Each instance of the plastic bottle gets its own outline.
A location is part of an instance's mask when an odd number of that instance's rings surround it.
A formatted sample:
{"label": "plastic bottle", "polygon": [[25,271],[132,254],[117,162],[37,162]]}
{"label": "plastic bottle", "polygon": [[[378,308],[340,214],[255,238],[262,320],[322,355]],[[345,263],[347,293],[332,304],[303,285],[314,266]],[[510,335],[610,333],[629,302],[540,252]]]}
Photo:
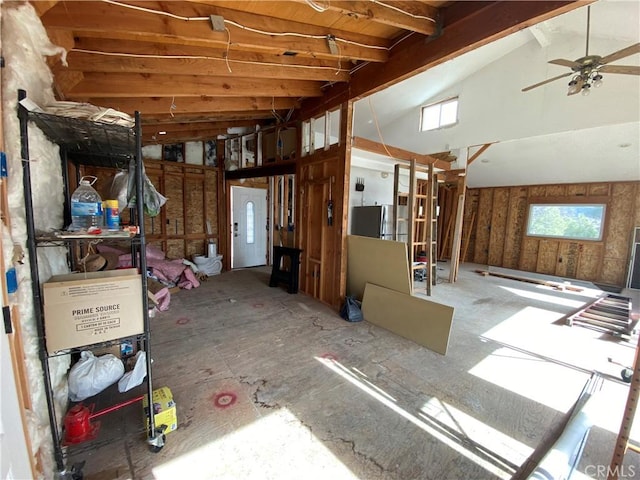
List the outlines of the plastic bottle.
{"label": "plastic bottle", "polygon": [[105,225],[108,230],[119,230],[120,226],[119,224],[120,220],[118,208],[119,204],[118,200],[105,200],[103,205],[105,220]]}
{"label": "plastic bottle", "polygon": [[[71,197],[71,211],[72,223],[69,227],[69,230],[87,230],[91,227],[101,227],[103,223],[102,201],[100,196],[92,186],[98,178],[91,176],[86,176],[81,178],[79,186],[74,192]],[[93,179],[92,181],[87,179]]]}

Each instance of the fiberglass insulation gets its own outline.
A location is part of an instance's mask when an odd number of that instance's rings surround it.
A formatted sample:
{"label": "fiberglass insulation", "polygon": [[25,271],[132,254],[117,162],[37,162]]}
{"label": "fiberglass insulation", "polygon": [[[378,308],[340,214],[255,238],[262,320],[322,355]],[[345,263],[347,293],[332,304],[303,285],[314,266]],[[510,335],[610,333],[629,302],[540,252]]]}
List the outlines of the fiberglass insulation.
{"label": "fiberglass insulation", "polygon": [[[9,268],[14,251],[22,249],[25,255],[22,264],[16,263],[19,289],[11,300],[18,304],[31,398],[32,410],[27,413],[33,455],[39,454],[40,463],[46,478],[52,477],[55,468],[41,364],[39,360],[27,242],[20,147],[19,121],[16,113],[18,89],[25,89],[28,97],[42,107],[54,101],[52,75],[45,61],[45,56],[65,53],[50,43],[40,20],[30,4],[3,4],[2,6],[2,44],[5,63],[2,86],[5,149],[8,167],[8,188],[11,238],[2,238],[5,264]],[[29,150],[36,231],[63,227],[63,185],[58,147],[49,141],[35,125],[29,124]],[[67,406],[67,393],[66,374],[69,364],[68,354],[49,359],[52,386],[54,392],[59,426]],[[40,281],[45,282],[53,275],[68,272],[65,248],[45,248],[38,251]]]}

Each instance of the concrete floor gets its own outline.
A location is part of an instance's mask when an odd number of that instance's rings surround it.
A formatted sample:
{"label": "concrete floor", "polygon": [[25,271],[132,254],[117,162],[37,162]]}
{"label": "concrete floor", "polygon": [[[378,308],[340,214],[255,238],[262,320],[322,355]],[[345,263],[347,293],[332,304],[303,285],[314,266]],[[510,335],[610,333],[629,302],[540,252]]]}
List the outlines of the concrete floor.
{"label": "concrete floor", "polygon": [[[606,362],[609,355],[627,365],[632,363],[634,347],[607,339],[585,328],[564,326],[558,319],[592,300],[588,291],[578,294],[474,273],[475,265],[463,264],[456,284],[438,283],[430,299],[456,307],[448,354],[443,356],[365,322],[349,324],[328,308],[302,294],[290,295],[280,288],[268,288],[268,268],[238,270],[207,279],[200,288],[173,295],[169,310],[152,318],[153,387],[170,386],[177,404],[178,430],[167,435],[167,444],[158,454],[150,453],[140,433],[142,415],[139,403],[100,418],[105,439],[69,458],[86,460],[84,471],[86,479],[356,479],[478,479],[511,478],[537,447],[546,442],[580,394],[593,369],[606,375],[594,422],[576,478],[599,478],[596,467],[609,465],[629,386],[616,381],[621,368]],[[628,451],[624,465],[640,465],[639,455]],[[446,263],[438,276],[448,278]],[[639,439],[637,422],[631,438]]]}

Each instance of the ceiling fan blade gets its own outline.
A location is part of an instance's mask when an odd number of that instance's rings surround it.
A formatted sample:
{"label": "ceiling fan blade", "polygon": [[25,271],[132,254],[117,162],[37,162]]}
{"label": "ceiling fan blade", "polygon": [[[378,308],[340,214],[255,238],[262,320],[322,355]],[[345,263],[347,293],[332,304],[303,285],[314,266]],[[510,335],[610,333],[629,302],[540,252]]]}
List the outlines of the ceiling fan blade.
{"label": "ceiling fan blade", "polygon": [[604,73],[623,74],[636,75],[640,75],[640,66],[634,66],[612,65],[606,65],[598,69],[599,71]]}
{"label": "ceiling fan blade", "polygon": [[529,86],[522,89],[522,92],[525,92],[551,82],[564,77],[567,77],[573,74],[573,72],[570,72],[563,74],[543,81]]}
{"label": "ceiling fan blade", "polygon": [[548,63],[567,67],[572,68],[576,67],[580,67],[580,64],[574,61],[563,59],[555,59],[548,62]]}
{"label": "ceiling fan blade", "polygon": [[640,52],[640,42],[630,46],[610,54],[602,58],[600,62],[602,64],[606,64]]}

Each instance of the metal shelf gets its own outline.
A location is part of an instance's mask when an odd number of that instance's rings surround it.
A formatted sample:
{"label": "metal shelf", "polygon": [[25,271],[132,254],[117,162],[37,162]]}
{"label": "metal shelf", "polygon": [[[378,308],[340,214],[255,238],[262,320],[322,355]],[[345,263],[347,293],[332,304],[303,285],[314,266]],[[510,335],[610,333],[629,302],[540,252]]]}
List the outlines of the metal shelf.
{"label": "metal shelf", "polygon": [[50,140],[64,148],[72,161],[88,165],[121,168],[128,166],[129,162],[135,158],[136,144],[136,136],[133,129],[118,125],[96,122],[44,113],[28,111],[28,120],[33,121],[45,134]]}
{"label": "metal shelf", "polygon": [[[51,141],[59,145],[60,149],[66,196],[64,213],[69,214],[69,187],[67,175],[67,159],[78,165],[88,165],[115,168],[129,167],[130,174],[135,176],[136,198],[144,198],[140,113],[135,113],[135,128],[31,111],[26,108],[22,101],[27,98],[25,90],[18,90],[18,115],[20,123],[21,150],[27,234],[28,238],[36,240],[27,242],[29,252],[34,314],[39,344],[39,355],[43,370],[44,383],[56,465],[59,475],[65,475],[65,460],[67,447],[62,444],[62,432],[58,425],[48,358],[76,352],[83,348],[113,345],[124,340],[135,338],[142,343],[146,354],[146,393],[150,405],[153,393],[150,345],[146,266],[143,202],[137,202],[134,211],[138,220],[139,233],[133,237],[113,235],[75,235],[65,238],[50,233],[36,232],[34,221],[28,134],[29,122],[35,123]],[[43,303],[39,274],[37,247],[64,246],[70,248],[74,243],[92,241],[97,239],[129,242],[132,249],[132,260],[141,273],[143,318],[144,324],[142,334],[115,339],[99,344],[87,345],[49,355],[46,346]],[[148,415],[147,442],[155,452],[164,447],[164,434],[156,429],[154,415]]]}

